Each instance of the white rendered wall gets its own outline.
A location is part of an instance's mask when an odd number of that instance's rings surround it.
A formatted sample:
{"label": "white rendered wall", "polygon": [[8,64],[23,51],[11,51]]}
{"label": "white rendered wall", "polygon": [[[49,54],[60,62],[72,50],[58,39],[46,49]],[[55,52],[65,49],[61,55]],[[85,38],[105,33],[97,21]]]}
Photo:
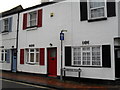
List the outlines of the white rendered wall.
{"label": "white rendered wall", "polygon": [[[61,74],[60,73],[60,55],[60,34],[61,30],[68,30],[68,31],[65,35],[65,40],[66,38],[69,45],[71,44],[71,32],[70,34],[71,28],[71,3],[66,3],[60,2],[62,3],[57,3],[53,5],[50,5],[42,7],[43,11],[43,18],[42,27],[38,28],[37,28],[34,30],[22,30],[23,20],[23,13],[20,14],[20,18],[19,39],[19,49],[29,48],[30,43],[31,44],[33,44],[36,46],[33,48],[45,48],[45,64],[44,66],[36,65],[30,65],[26,64],[20,65],[20,51],[19,51],[18,56],[18,71],[25,72],[36,73],[43,74],[47,74],[47,48],[50,48],[50,45],[48,44],[52,43],[54,45],[51,47],[57,47],[57,75]],[[54,17],[50,17],[50,13],[54,13]],[[41,9],[42,8],[38,8],[30,11],[29,12]],[[28,12],[23,12],[26,13]]]}
{"label": "white rendered wall", "polygon": [[[31,44],[35,44],[35,47],[33,48],[46,48],[45,55],[45,66],[35,65],[30,65],[26,64],[20,65],[20,51],[19,50],[18,56],[18,71],[24,72],[37,73],[43,74],[47,74],[47,48],[51,47],[49,45],[51,42],[53,45],[52,47],[57,47],[57,75],[60,75],[60,66],[61,64],[60,59],[61,61],[60,54],[60,44],[59,35],[61,31],[62,30],[66,30],[69,32],[65,33],[64,47],[65,46],[82,46],[82,41],[87,40],[91,41],[89,45],[111,45],[111,68],[105,68],[85,67],[67,67],[70,68],[75,68],[73,69],[81,68],[82,70],[81,77],[84,78],[106,79],[113,80],[115,79],[114,52],[114,37],[118,36],[118,17],[111,17],[106,19],[108,20],[94,22],[82,21],[80,21],[80,4],[79,0],[76,0],[76,2],[71,2],[65,3],[63,2],[52,5],[42,7],[43,9],[43,23],[42,21],[43,26],[41,28],[37,28],[34,30],[22,30],[23,21],[23,13],[21,13],[20,15],[19,42],[19,49],[29,48],[30,43]],[[77,73],[67,73],[67,76],[77,77]],[[54,17],[50,18],[50,13],[54,13]],[[32,11],[37,10],[41,8],[39,8],[35,9]],[[64,64],[64,56],[63,58],[63,66]],[[28,13],[26,12],[28,11],[24,12],[24,13]]]}
{"label": "white rendered wall", "polygon": [[[72,46],[83,46],[81,42],[86,40],[90,42],[91,43],[87,46],[91,45],[89,46],[96,45],[111,45],[111,68],[103,68],[87,67],[67,67],[69,68],[73,68],[75,69],[80,68],[82,69],[81,76],[82,77],[87,78],[104,79],[108,79],[113,80],[115,79],[114,56],[114,37],[118,36],[118,19],[117,21],[118,17],[116,16],[117,17],[113,17],[107,18],[107,20],[102,21],[90,22],[86,21],[88,20],[84,21],[80,21],[80,4],[78,3],[72,3],[72,24],[73,28],[72,26],[73,39]],[[70,73],[67,75],[71,76],[75,74],[74,73]],[[77,76],[77,73],[76,74]]]}
{"label": "white rendered wall", "polygon": [[[16,47],[16,42],[17,28],[17,24],[18,14],[15,14],[13,15],[1,18],[2,19],[3,19],[7,18],[12,17],[12,32],[6,33],[0,33],[0,46],[4,46],[4,49],[12,49],[12,47],[13,45],[15,49]],[[11,61],[10,59],[10,63],[5,63],[7,62],[1,63],[0,64],[0,69],[3,70],[11,70]],[[0,60],[1,58],[1,53],[0,55]]]}
{"label": "white rendered wall", "polygon": [[119,9],[117,9],[118,13],[118,35],[120,38],[120,0],[117,4]]}

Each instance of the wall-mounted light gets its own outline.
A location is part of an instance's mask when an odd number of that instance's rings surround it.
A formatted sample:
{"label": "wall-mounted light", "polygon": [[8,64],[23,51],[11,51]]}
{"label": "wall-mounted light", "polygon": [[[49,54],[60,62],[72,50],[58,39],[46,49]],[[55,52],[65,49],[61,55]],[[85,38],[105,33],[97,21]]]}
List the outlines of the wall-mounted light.
{"label": "wall-mounted light", "polygon": [[12,46],[12,50],[14,47],[15,46]]}
{"label": "wall-mounted light", "polygon": [[48,45],[53,46],[53,44],[51,43]]}
{"label": "wall-mounted light", "polygon": [[61,30],[61,33],[66,32],[68,31],[66,30]]}

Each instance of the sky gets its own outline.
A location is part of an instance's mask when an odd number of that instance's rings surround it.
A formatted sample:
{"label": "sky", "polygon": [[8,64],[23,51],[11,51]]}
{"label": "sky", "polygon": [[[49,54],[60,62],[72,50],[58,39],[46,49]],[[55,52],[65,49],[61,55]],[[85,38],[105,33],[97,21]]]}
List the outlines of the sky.
{"label": "sky", "polygon": [[41,0],[2,0],[0,3],[0,13],[4,11],[9,10],[19,5],[22,5],[24,9],[25,8],[30,7],[35,5],[40,4]]}
{"label": "sky", "polygon": [[[25,9],[25,8],[33,6],[41,3],[41,0],[2,0],[0,3],[0,13],[5,11],[8,10],[9,10],[19,5],[22,5],[23,8]],[[70,0],[73,1],[77,1],[75,0]],[[49,1],[54,1],[52,0],[51,0]],[[118,0],[116,1],[120,1],[120,0]]]}

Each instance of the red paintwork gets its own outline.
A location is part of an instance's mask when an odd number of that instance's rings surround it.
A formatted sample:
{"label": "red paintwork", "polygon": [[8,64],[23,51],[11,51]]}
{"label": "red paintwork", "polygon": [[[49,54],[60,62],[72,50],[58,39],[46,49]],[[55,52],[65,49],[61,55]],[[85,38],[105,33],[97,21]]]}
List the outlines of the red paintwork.
{"label": "red paintwork", "polygon": [[40,63],[38,64],[43,65],[45,65],[44,59],[45,55],[45,49],[44,48],[40,48]]}
{"label": "red paintwork", "polygon": [[24,31],[27,27],[27,13],[23,14],[23,29]]}
{"label": "red paintwork", "polygon": [[[48,49],[48,76],[55,77],[57,76],[57,48],[50,48],[52,49]],[[51,52],[55,51],[56,52],[55,57],[51,57],[51,54],[50,56]]]}
{"label": "red paintwork", "polygon": [[38,27],[42,27],[42,9],[41,9],[39,10],[38,11]]}
{"label": "red paintwork", "polygon": [[20,49],[20,64],[24,64],[24,49]]}

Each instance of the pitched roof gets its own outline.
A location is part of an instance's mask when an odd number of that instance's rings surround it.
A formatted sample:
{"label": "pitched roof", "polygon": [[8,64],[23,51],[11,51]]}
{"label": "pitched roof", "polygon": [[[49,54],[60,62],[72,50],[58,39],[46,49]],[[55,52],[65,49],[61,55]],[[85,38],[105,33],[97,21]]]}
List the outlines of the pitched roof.
{"label": "pitched roof", "polygon": [[1,13],[2,14],[2,18],[3,17],[10,15],[15,14],[23,10],[23,8],[20,4],[19,6],[17,6],[11,9]]}

